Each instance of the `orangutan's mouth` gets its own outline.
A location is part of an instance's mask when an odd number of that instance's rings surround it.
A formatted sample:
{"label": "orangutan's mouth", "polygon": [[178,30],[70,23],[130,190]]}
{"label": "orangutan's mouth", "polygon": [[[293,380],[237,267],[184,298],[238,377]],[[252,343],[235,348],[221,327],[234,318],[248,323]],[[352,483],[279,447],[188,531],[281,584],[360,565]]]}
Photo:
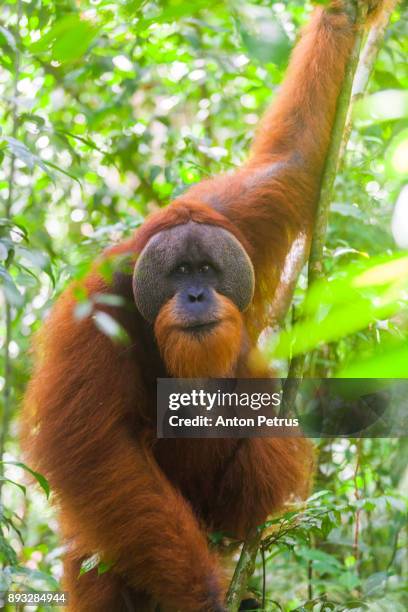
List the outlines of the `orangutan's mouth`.
{"label": "orangutan's mouth", "polygon": [[205,322],[201,323],[197,323],[183,327],[182,330],[187,333],[198,334],[209,332],[213,330],[221,322],[216,320],[214,321]]}

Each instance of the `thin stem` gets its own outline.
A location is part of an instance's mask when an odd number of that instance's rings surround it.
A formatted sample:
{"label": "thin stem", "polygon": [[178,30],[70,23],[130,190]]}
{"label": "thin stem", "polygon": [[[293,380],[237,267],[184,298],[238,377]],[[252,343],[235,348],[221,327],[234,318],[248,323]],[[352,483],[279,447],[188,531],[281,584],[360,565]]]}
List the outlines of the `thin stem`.
{"label": "thin stem", "polygon": [[[354,556],[356,560],[356,571],[358,575],[360,572],[360,530],[361,512],[361,508],[357,507],[355,514],[354,534],[354,538],[353,545]],[[360,502],[361,496],[359,487],[358,478],[362,461],[362,444],[363,440],[360,438],[357,442],[357,450],[356,463],[354,475],[353,479],[354,481],[354,493],[356,502]],[[359,590],[359,587],[356,589]]]}
{"label": "thin stem", "polygon": [[[284,417],[290,414],[294,407],[299,385],[303,375],[305,359],[305,355],[301,354],[291,357],[287,376],[283,386],[283,392],[281,404],[280,406],[279,417]],[[294,307],[292,309],[292,327],[297,323],[298,319],[297,313]]]}
{"label": "thin stem", "polygon": [[307,569],[307,576],[308,584],[307,588],[308,592],[308,599],[311,600],[313,599],[313,586],[312,582],[313,578],[313,561],[309,559]]}
{"label": "thin stem", "polygon": [[266,605],[266,568],[265,549],[262,542],[261,541],[260,552],[261,550],[262,566],[262,599],[261,606],[262,610],[264,610]]}
{"label": "thin stem", "polygon": [[[308,562],[307,569],[307,582],[308,598],[309,600],[313,600],[314,596],[313,585],[313,580],[314,574],[313,569],[313,561],[311,558]],[[309,536],[309,548],[311,549],[315,548],[315,542],[312,532]]]}
{"label": "thin stem", "polygon": [[405,525],[405,521],[404,520],[400,520],[399,524],[397,524],[395,531],[392,550],[389,562],[388,563],[386,569],[388,573],[391,569],[393,565],[396,555],[398,551],[398,543],[400,534]]}
{"label": "thin stem", "polygon": [[261,529],[254,529],[249,534],[243,545],[239,560],[236,566],[227,596],[227,605],[229,612],[237,612],[240,606],[241,600],[246,588],[247,583],[255,568],[255,563],[258,550],[261,543],[263,533]]}
{"label": "thin stem", "polygon": [[[356,463],[355,468],[353,479],[354,483],[354,495],[357,503],[361,497],[359,488],[358,479],[361,461],[362,445],[362,439],[360,438],[357,443]],[[353,544],[354,555],[357,561],[359,560],[359,553],[360,517],[361,509],[357,508],[355,515],[354,535],[354,539]]]}

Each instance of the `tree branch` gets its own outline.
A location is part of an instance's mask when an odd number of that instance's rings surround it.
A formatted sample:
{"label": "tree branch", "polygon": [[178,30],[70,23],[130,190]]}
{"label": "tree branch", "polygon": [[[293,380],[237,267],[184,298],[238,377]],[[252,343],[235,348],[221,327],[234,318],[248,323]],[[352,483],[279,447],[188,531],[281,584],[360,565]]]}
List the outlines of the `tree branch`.
{"label": "tree branch", "polygon": [[379,52],[383,43],[387,29],[389,25],[392,14],[400,0],[388,0],[384,8],[371,28],[368,34],[367,40],[359,59],[358,65],[353,84],[351,98],[348,110],[345,128],[344,129],[340,155],[340,161],[344,154],[352,129],[352,113],[355,103],[363,97],[377,58]]}
{"label": "tree branch", "polygon": [[311,246],[308,269],[308,286],[323,276],[323,254],[333,187],[339,164],[345,126],[352,93],[353,82],[359,59],[363,33],[362,25],[366,16],[366,6],[361,2],[357,2],[357,10],[356,23],[358,27],[354,43],[346,68],[342,89],[339,95],[329,148],[324,169]]}

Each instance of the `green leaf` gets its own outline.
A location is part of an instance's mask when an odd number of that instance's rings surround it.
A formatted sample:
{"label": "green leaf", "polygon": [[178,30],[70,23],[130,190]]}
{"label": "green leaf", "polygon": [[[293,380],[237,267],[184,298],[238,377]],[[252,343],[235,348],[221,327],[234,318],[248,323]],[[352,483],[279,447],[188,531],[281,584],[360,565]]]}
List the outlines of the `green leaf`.
{"label": "green leaf", "polygon": [[388,575],[386,571],[380,571],[374,573],[370,575],[364,583],[364,591],[365,595],[370,596],[382,592],[385,587]]}
{"label": "green leaf", "polygon": [[4,137],[13,155],[19,159],[31,170],[37,165],[43,169],[44,171],[48,173],[46,165],[44,165],[48,162],[43,161],[39,156],[31,151],[23,142],[12,137]]}
{"label": "green leaf", "polygon": [[114,563],[112,562],[100,562],[98,565],[98,575],[101,575],[109,571],[114,565]]}
{"label": "green leaf", "polygon": [[52,53],[54,60],[64,62],[75,61],[84,55],[93,40],[96,36],[99,28],[81,20],[77,25],[75,29],[67,32],[56,41],[53,47]]}
{"label": "green leaf", "polygon": [[0,561],[5,561],[5,565],[9,565],[14,566],[17,564],[17,557],[16,553],[12,547],[3,536],[0,530]]}
{"label": "green leaf", "polygon": [[0,26],[0,35],[5,39],[7,43],[13,50],[13,51],[17,51],[17,46],[16,41],[14,36],[8,29],[1,25]]}
{"label": "green leaf", "polygon": [[94,295],[94,299],[95,303],[100,304],[116,307],[123,306],[124,302],[123,296],[115,294],[109,294],[102,293]]}
{"label": "green leaf", "polygon": [[59,20],[54,24],[46,35],[32,45],[31,49],[33,53],[43,52],[50,49],[53,60],[63,63],[76,61],[85,54],[89,46],[98,33],[100,25],[81,18],[79,14],[73,13]]}
{"label": "green leaf", "polygon": [[385,170],[388,177],[392,179],[395,178],[404,180],[408,175],[408,128],[399,132],[392,140],[387,149],[385,159]]}
{"label": "green leaf", "polygon": [[16,217],[12,219],[6,218],[1,218],[0,216],[0,226],[12,228],[15,231],[20,232],[23,238],[27,238],[28,237],[28,233],[27,229],[20,221],[18,222],[16,221]]}
{"label": "green leaf", "polygon": [[84,300],[86,301],[81,301],[75,305],[74,311],[74,315],[77,320],[81,320],[87,318],[92,313],[93,309],[93,305],[92,301],[88,300]]}
{"label": "green leaf", "polygon": [[236,28],[241,38],[248,55],[264,66],[266,64],[274,64],[278,66],[283,66],[287,61],[292,45],[292,44],[280,20],[272,9],[270,4],[263,6],[258,5],[255,11],[250,11],[246,8],[238,3],[233,15]]}
{"label": "green leaf", "polygon": [[381,89],[401,89],[401,84],[394,74],[390,73],[392,72],[383,71],[376,69],[375,72],[374,77]]}
{"label": "green leaf", "polygon": [[106,335],[112,339],[121,343],[126,343],[129,341],[129,337],[124,329],[113,317],[106,313],[102,311],[97,311],[93,316],[94,321],[99,330]]}
{"label": "green leaf", "polygon": [[408,92],[401,89],[390,89],[377,92],[364,98],[356,103],[353,113],[356,119],[368,123],[373,123],[403,118],[408,116]]}
{"label": "green leaf", "polygon": [[355,589],[361,582],[358,576],[355,572],[347,571],[335,577],[338,584],[349,590]]}
{"label": "green leaf", "polygon": [[49,263],[49,258],[42,252],[37,250],[31,249],[17,245],[16,252],[21,255],[24,259],[28,260],[29,263],[35,267],[41,270],[45,269]]}
{"label": "green leaf", "polygon": [[9,251],[8,244],[5,240],[0,239],[0,261],[4,261],[7,260]]}
{"label": "green leaf", "polygon": [[88,137],[81,136],[73,133],[67,130],[59,129],[55,131],[56,133],[64,136],[68,136],[84,144],[90,148],[103,154],[108,156],[108,153],[100,148],[93,140]]}
{"label": "green leaf", "polygon": [[329,566],[340,568],[343,566],[336,557],[318,549],[311,549],[304,547],[300,547],[297,552],[298,555],[304,559],[312,561],[317,561],[323,564],[327,564]]}
{"label": "green leaf", "polygon": [[2,461],[3,464],[8,465],[15,465],[23,469],[32,475],[41,487],[45,493],[48,499],[50,492],[50,488],[47,479],[41,474],[33,470],[23,462],[13,461]]}
{"label": "green leaf", "polygon": [[97,567],[100,561],[100,558],[98,554],[94,554],[83,561],[81,565],[79,576],[81,576],[91,571]]}
{"label": "green leaf", "polygon": [[13,279],[7,270],[4,266],[0,265],[0,282],[1,280],[0,286],[3,290],[6,298],[8,302],[12,305],[19,307],[23,304],[23,297],[15,284]]}
{"label": "green leaf", "polygon": [[338,371],[336,375],[341,378],[408,378],[408,347],[403,346],[387,350],[381,349],[379,346],[369,358],[362,359],[357,355],[357,360],[353,359],[350,363]]}
{"label": "green leaf", "polygon": [[4,477],[0,476],[0,480],[1,482],[5,482],[13,485],[17,487],[25,494],[26,494],[26,487],[23,485],[6,477]]}
{"label": "green leaf", "polygon": [[286,357],[307,352],[318,346],[321,342],[331,342],[368,327],[373,322],[391,317],[400,310],[400,304],[404,299],[408,285],[408,256],[379,257],[376,261],[361,261],[338,272],[337,278],[317,283],[311,288],[303,308],[304,316],[292,329],[284,330],[271,341],[271,354],[277,357]]}
{"label": "green leaf", "polygon": [[27,122],[34,123],[37,127],[42,128],[44,127],[46,122],[44,118],[38,115],[32,114],[27,112],[25,113],[21,113],[18,118],[20,123]]}
{"label": "green leaf", "polygon": [[64,169],[49,161],[42,161],[45,165],[50,167],[65,175],[75,181],[81,188],[82,190],[82,185],[80,180],[72,173]]}

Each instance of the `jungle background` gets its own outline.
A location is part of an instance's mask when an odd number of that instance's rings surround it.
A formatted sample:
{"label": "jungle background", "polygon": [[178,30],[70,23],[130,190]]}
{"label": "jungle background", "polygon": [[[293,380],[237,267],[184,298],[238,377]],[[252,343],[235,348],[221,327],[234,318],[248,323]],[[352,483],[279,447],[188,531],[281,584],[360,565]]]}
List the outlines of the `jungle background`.
{"label": "jungle background", "polygon": [[[135,230],[148,212],[169,202],[189,185],[210,174],[226,171],[243,161],[262,110],[276,95],[300,27],[306,22],[312,8],[309,2],[257,0],[237,2],[212,1],[2,0],[0,18],[0,351],[0,590],[57,590],[63,553],[47,482],[38,474],[28,479],[29,467],[22,463],[18,440],[18,411],[31,368],[30,343],[54,300],[70,279],[83,277],[96,255],[108,244]],[[408,377],[407,317],[408,275],[408,73],[407,2],[402,2],[392,17],[364,98],[356,104],[350,141],[336,180],[324,257],[325,278],[310,300],[301,321],[293,325],[291,310],[280,334],[271,330],[264,347],[284,376],[292,354],[306,354],[306,376]],[[306,509],[295,510],[276,521],[274,533],[258,556],[256,571],[249,585],[264,601],[264,610],[344,610],[357,609],[405,611],[408,607],[408,439],[402,438],[363,439],[343,438],[317,440],[318,464],[314,494]],[[303,271],[295,293],[295,308],[303,307],[307,282]],[[113,321],[100,323],[107,334],[117,333]]]}

